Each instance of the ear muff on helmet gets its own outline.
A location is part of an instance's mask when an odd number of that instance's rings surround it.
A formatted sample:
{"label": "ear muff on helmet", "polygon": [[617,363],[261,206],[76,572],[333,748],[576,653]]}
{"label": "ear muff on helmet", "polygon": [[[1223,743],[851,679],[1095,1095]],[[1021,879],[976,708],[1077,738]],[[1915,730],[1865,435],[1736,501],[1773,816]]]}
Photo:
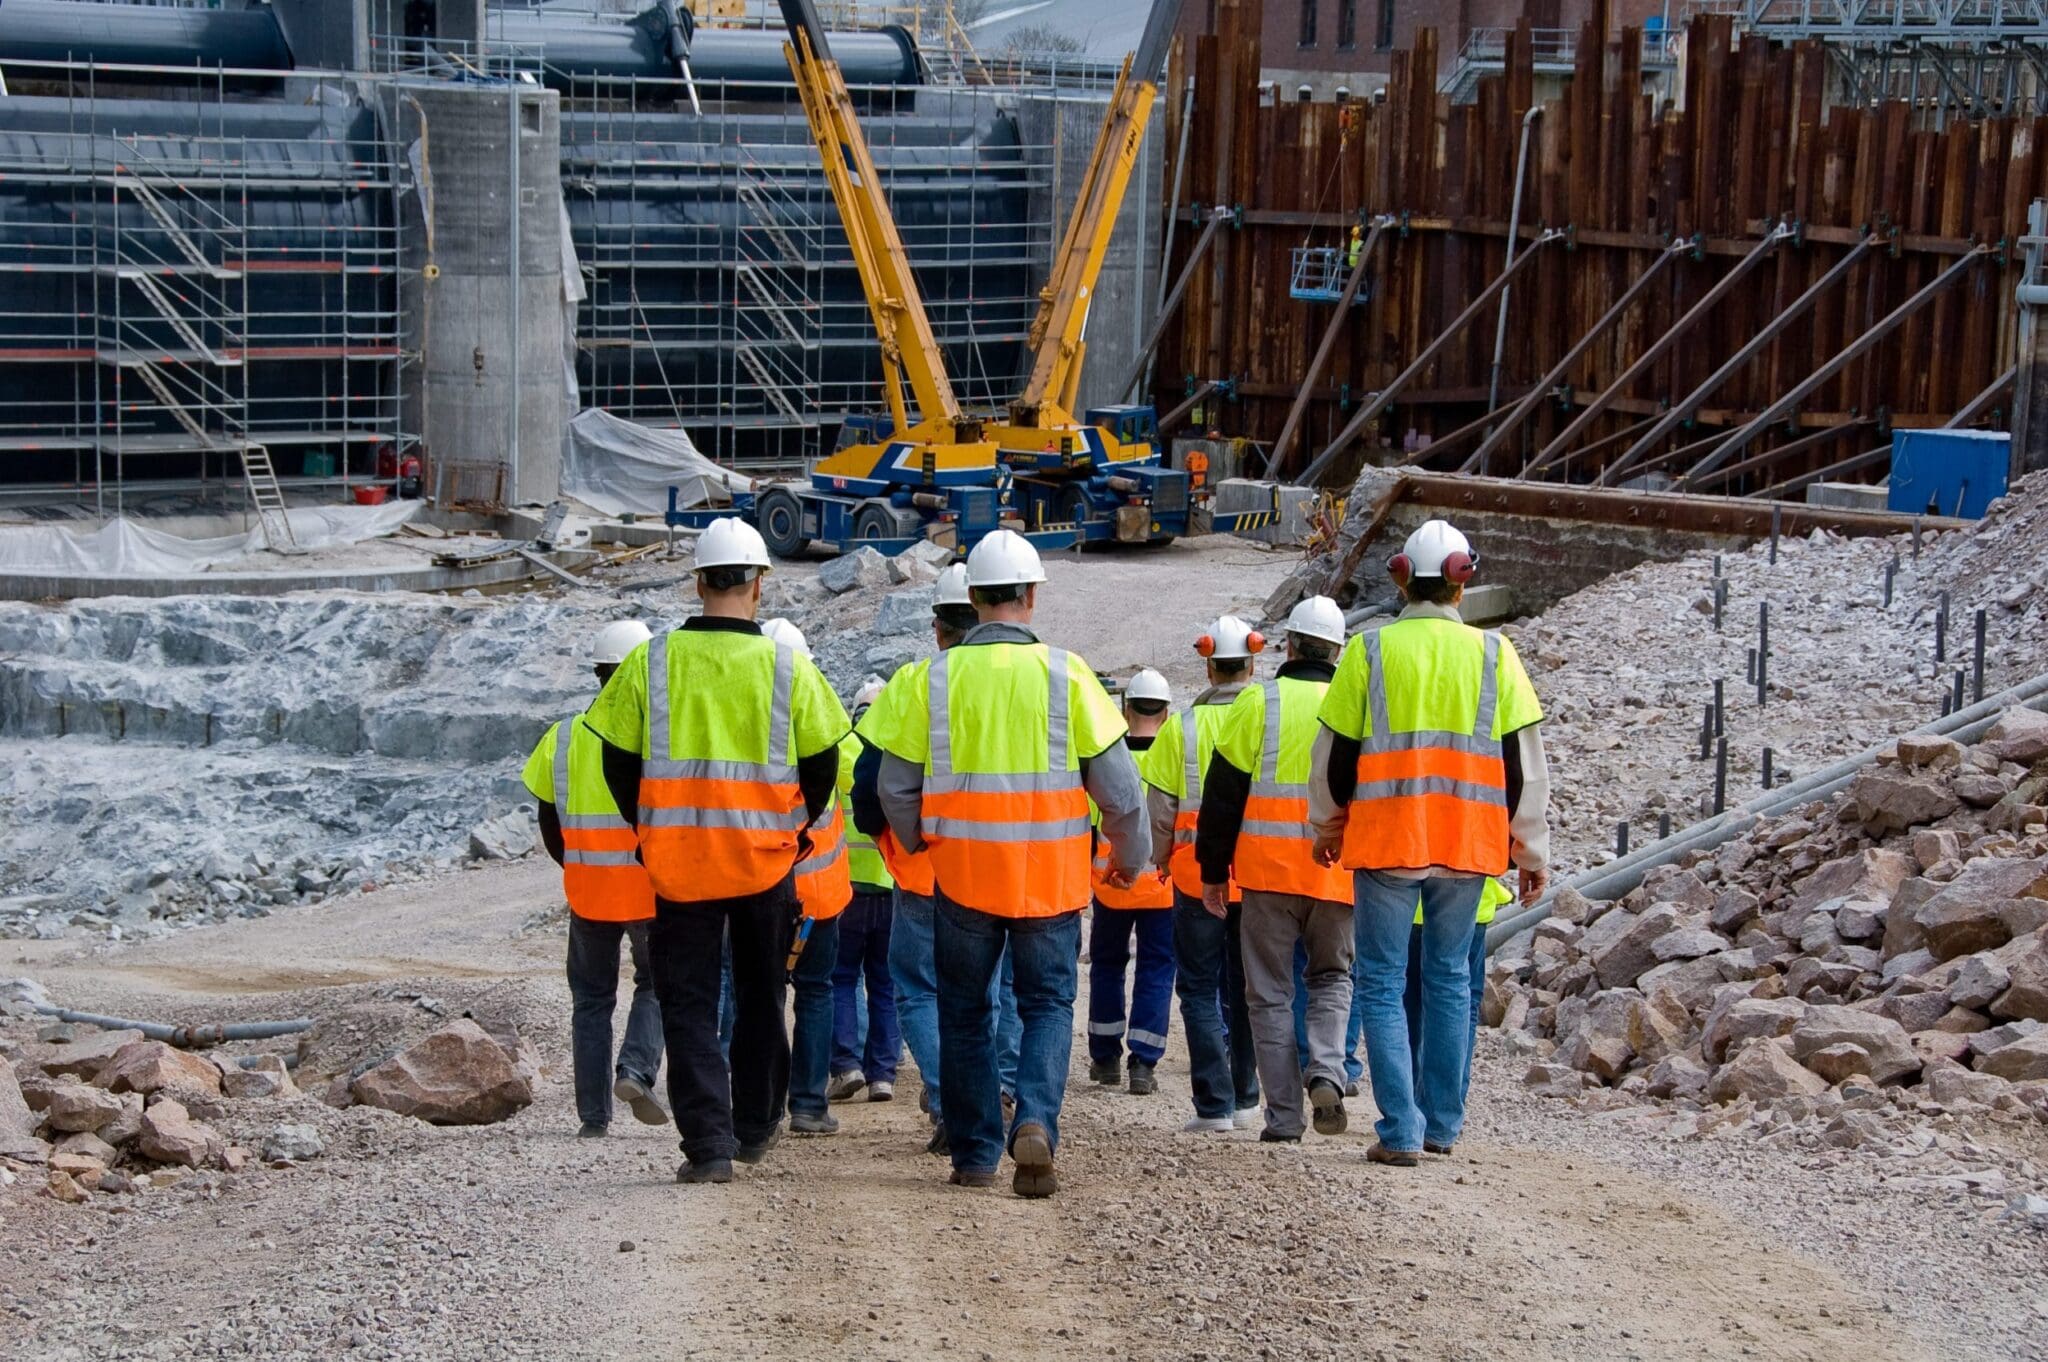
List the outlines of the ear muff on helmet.
{"label": "ear muff on helmet", "polygon": [[1216,641],[1212,635],[1204,634],[1195,641],[1194,647],[1198,654],[1206,659],[1214,654],[1216,647]]}
{"label": "ear muff on helmet", "polygon": [[1257,654],[1263,650],[1266,642],[1262,634],[1256,631],[1248,633],[1246,644],[1248,653]]}
{"label": "ear muff on helmet", "polygon": [[1444,576],[1461,586],[1472,580],[1472,574],[1479,566],[1479,559],[1470,553],[1455,553],[1444,559]]}
{"label": "ear muff on helmet", "polygon": [[1404,553],[1398,553],[1390,558],[1387,563],[1388,573],[1398,586],[1405,588],[1414,575],[1412,560]]}

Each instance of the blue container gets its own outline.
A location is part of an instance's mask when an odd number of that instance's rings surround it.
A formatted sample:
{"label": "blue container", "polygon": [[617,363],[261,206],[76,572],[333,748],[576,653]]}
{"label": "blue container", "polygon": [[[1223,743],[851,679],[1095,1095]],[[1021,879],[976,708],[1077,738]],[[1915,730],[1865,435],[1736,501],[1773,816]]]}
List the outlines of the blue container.
{"label": "blue container", "polygon": [[1981,519],[1991,501],[2006,494],[2010,462],[2010,435],[1991,431],[1921,429],[1894,431],[1888,502],[1890,510],[1912,514],[1935,514]]}

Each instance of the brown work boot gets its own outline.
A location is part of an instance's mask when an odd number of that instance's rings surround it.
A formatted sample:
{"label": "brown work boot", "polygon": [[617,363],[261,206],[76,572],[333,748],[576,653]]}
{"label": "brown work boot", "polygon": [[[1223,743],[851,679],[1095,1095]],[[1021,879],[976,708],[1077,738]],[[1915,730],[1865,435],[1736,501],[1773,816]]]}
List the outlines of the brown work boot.
{"label": "brown work boot", "polygon": [[997,1177],[991,1172],[971,1171],[955,1168],[948,1178],[949,1185],[971,1188],[993,1188]]}
{"label": "brown work boot", "polygon": [[1020,1125],[1012,1142],[1011,1155],[1016,1166],[1013,1178],[1013,1190],[1019,1197],[1034,1198],[1049,1197],[1056,1192],[1057,1182],[1049,1136],[1044,1127],[1034,1121]]}
{"label": "brown work boot", "polygon": [[1420,1161],[1419,1152],[1389,1149],[1376,1140],[1367,1151],[1368,1162],[1398,1167],[1417,1167]]}

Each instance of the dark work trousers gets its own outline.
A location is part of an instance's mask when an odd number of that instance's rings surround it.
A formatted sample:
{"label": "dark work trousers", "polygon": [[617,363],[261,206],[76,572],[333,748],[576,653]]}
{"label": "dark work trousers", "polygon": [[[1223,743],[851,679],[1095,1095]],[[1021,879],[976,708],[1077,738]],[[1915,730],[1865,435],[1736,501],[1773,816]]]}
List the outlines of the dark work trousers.
{"label": "dark work trousers", "polygon": [[1260,1090],[1245,991],[1240,931],[1242,904],[1231,903],[1223,920],[1210,916],[1199,899],[1176,892],[1173,916],[1176,967],[1175,988],[1180,1000],[1196,1114],[1206,1118],[1230,1118],[1235,1111],[1258,1106]]}
{"label": "dark work trousers", "polygon": [[[580,1120],[600,1128],[610,1123],[613,1077],[631,1077],[652,1088],[662,1057],[661,1014],[652,983],[648,949],[649,921],[626,922],[589,920],[572,913],[568,939],[567,974],[572,1000],[572,1049],[575,1093]],[[633,989],[624,1038],[613,1064],[612,1041],[619,977],[619,949],[622,938],[628,942],[633,973]]]}
{"label": "dark work trousers", "polygon": [[[669,1096],[685,1155],[692,1163],[731,1157],[739,1144],[758,1144],[778,1129],[787,1096],[791,1067],[790,1041],[785,1022],[786,959],[797,913],[793,877],[758,895],[683,903],[658,898],[649,946],[666,1037]],[[729,934],[735,1017],[729,1063],[719,1041],[720,966],[721,940]]]}

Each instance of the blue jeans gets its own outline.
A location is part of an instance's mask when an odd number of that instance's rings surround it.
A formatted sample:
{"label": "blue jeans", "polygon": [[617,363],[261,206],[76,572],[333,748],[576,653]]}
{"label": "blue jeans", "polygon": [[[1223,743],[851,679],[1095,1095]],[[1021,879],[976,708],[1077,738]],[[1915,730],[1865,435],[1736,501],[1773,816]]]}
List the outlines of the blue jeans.
{"label": "blue jeans", "polygon": [[[1411,926],[1409,959],[1403,1005],[1407,1020],[1412,1063],[1419,1065],[1422,1039],[1421,925]],[[1480,1022],[1487,954],[1485,949],[1486,925],[1475,924],[1468,954],[1471,996],[1470,1012],[1471,1026],[1468,1038],[1462,1085],[1469,1091],[1473,1045]]]}
{"label": "blue jeans", "polygon": [[[1109,909],[1096,902],[1089,937],[1090,968],[1089,1053],[1097,1062],[1119,1061],[1127,1041],[1131,1057],[1148,1065],[1158,1065],[1164,1051],[1172,1001],[1175,970],[1172,909]],[[1132,936],[1136,937],[1137,971],[1131,987],[1128,1027],[1125,1012],[1125,973],[1132,956]]]}
{"label": "blue jeans", "polygon": [[791,979],[794,992],[791,1073],[788,1103],[790,1112],[821,1116],[827,1109],[826,1090],[833,1035],[833,983],[841,923],[840,917],[813,922],[811,933]]}
{"label": "blue jeans", "polygon": [[[893,893],[857,891],[839,921],[839,949],[832,981],[834,1008],[833,1045],[830,1069],[834,1074],[859,1070],[869,1083],[894,1081],[902,1045],[890,972],[890,953],[893,904]],[[859,990],[864,978],[867,998],[865,1027],[860,1022]]]}
{"label": "blue jeans", "polygon": [[1224,920],[1211,916],[1199,900],[1176,892],[1172,913],[1177,971],[1175,986],[1180,1000],[1196,1113],[1203,1118],[1228,1118],[1237,1110],[1258,1106],[1260,1092],[1245,993],[1240,931],[1241,904],[1232,903]]}
{"label": "blue jeans", "polygon": [[[1364,1072],[1364,1064],[1360,1056],[1363,1033],[1363,1014],[1358,982],[1358,966],[1354,958],[1352,999],[1346,1029],[1344,1056],[1344,1071],[1347,1084],[1359,1082]],[[1294,1025],[1298,1055],[1302,1057],[1305,1079],[1308,1050],[1307,1029],[1307,949],[1297,940],[1294,956],[1295,994],[1293,1007]]]}
{"label": "blue jeans", "polygon": [[1078,983],[1079,911],[1042,918],[1005,918],[964,907],[941,897],[938,901],[935,930],[942,1065],[947,1078],[942,1093],[942,1113],[956,1170],[993,1174],[1007,1145],[1002,1117],[993,990],[1005,953],[1011,958],[1021,1033],[1017,1068],[1016,1113],[1009,1135],[1026,1122],[1040,1124],[1055,1149],[1071,1048],[1073,1012]]}
{"label": "blue jeans", "polygon": [[895,896],[895,912],[890,939],[888,961],[901,1034],[917,1067],[923,1085],[925,1109],[935,1117],[939,1110],[941,1064],[934,948],[934,900],[898,890]]}
{"label": "blue jeans", "polygon": [[[648,954],[648,923],[597,921],[571,914],[566,964],[572,1003],[572,1052],[575,1095],[579,1116],[584,1123],[601,1127],[609,1125],[614,1077],[633,1077],[652,1090],[664,1047],[661,1012],[655,994]],[[612,1041],[619,977],[619,949],[622,938],[628,945],[633,971],[633,990],[624,1037],[613,1062]]]}
{"label": "blue jeans", "polygon": [[[1394,1151],[1418,1151],[1425,1142],[1448,1147],[1461,1133],[1464,1115],[1464,1085],[1471,1037],[1469,952],[1483,880],[1480,876],[1411,880],[1363,869],[1355,874],[1355,930],[1360,963],[1359,985],[1365,991],[1365,1040],[1374,1101],[1382,1113],[1375,1130],[1381,1144]],[[1422,1044],[1419,1059],[1411,1054],[1402,997],[1407,977],[1408,944],[1419,891],[1424,914],[1421,948]]]}

